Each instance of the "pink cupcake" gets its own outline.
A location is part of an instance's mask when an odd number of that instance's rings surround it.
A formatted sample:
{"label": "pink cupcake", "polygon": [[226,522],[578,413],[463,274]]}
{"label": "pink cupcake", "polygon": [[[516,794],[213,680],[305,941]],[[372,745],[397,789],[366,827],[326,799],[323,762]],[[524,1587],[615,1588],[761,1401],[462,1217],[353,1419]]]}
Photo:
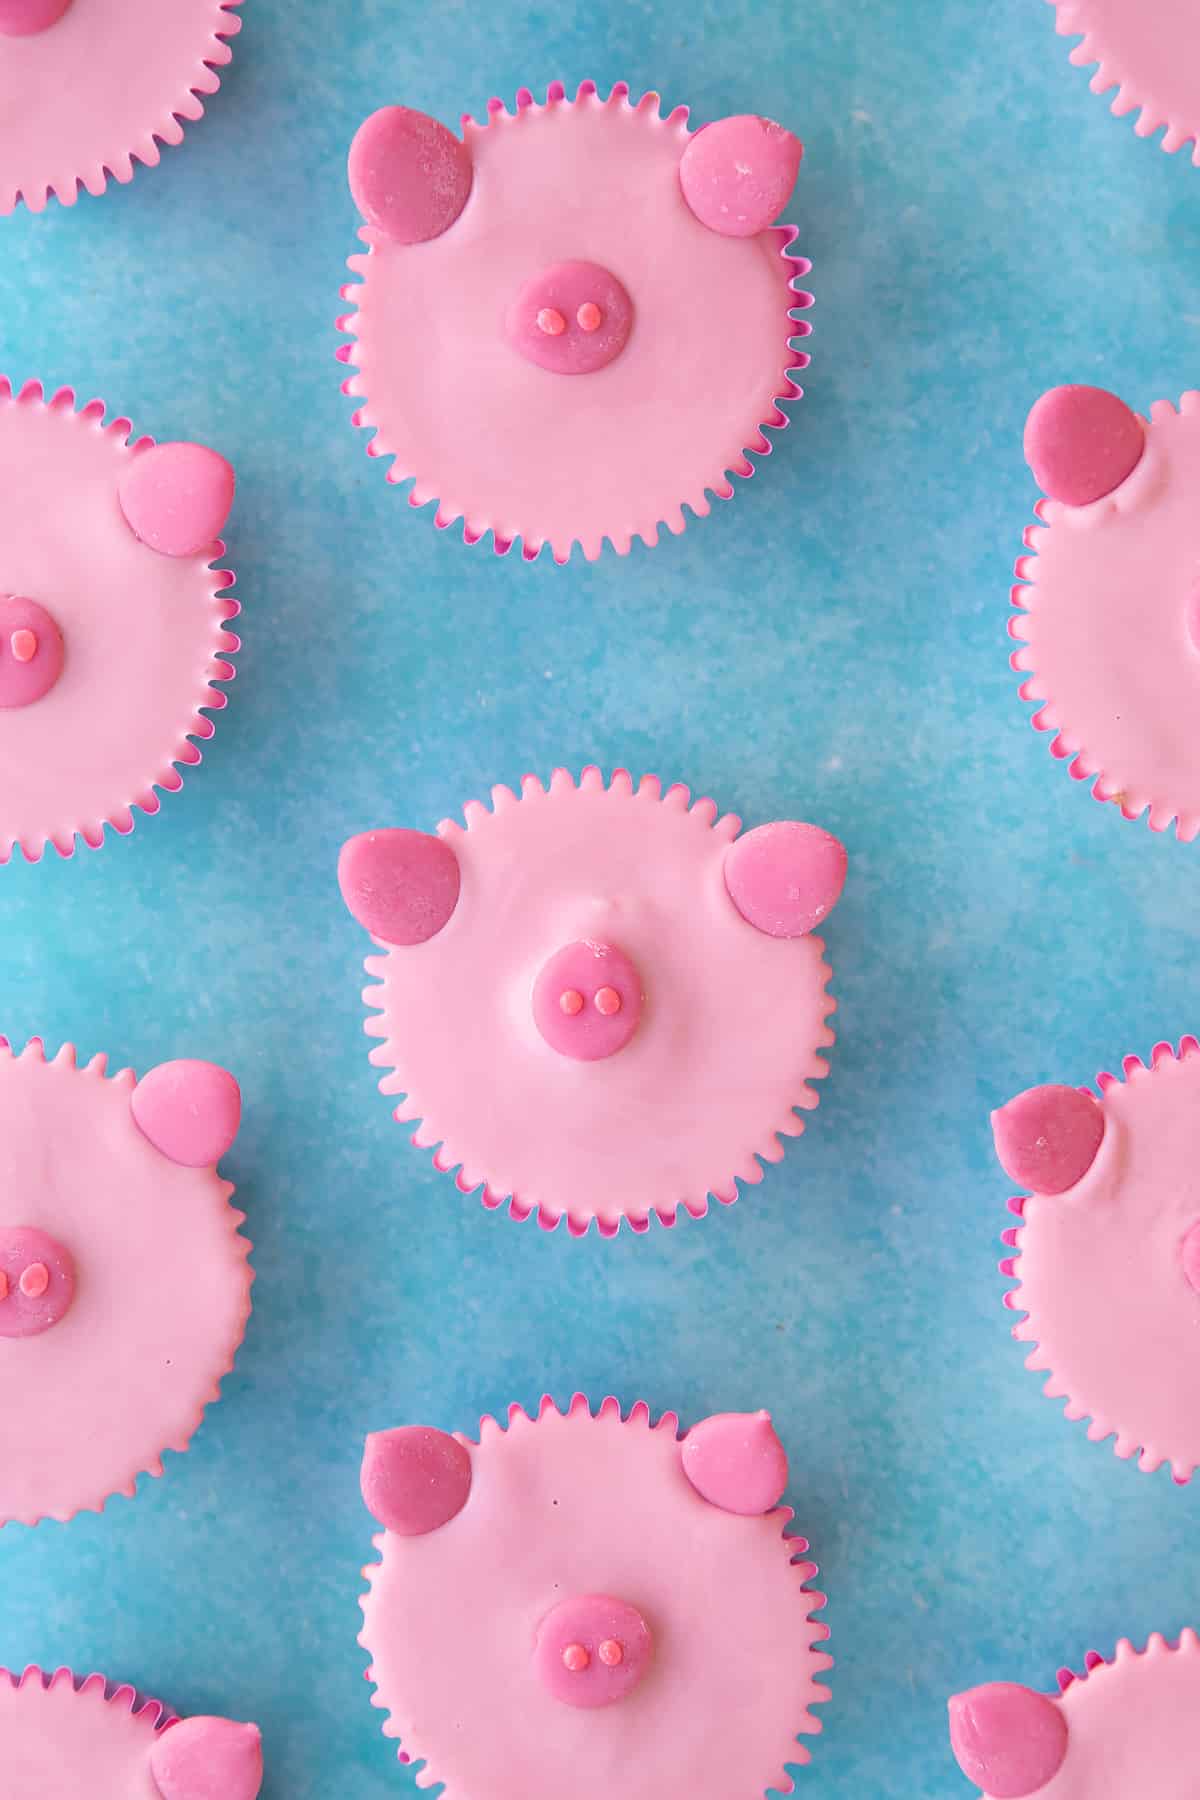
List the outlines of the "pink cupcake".
{"label": "pink cupcake", "polygon": [[1135,131],[1144,138],[1165,127],[1161,147],[1170,154],[1191,145],[1194,162],[1200,167],[1200,11],[1187,0],[1049,0],[1056,8],[1056,29],[1061,35],[1082,37],[1071,51],[1070,61],[1080,66],[1097,65],[1090,84],[1097,95],[1116,87],[1111,109],[1117,117],[1136,112]]}
{"label": "pink cupcake", "polygon": [[826,1627],[813,1618],[826,1601],[806,1585],[817,1572],[804,1538],[788,1535],[787,1460],[767,1414],[713,1416],[681,1436],[670,1412],[653,1425],[642,1402],[623,1419],[616,1399],[606,1399],[594,1415],[579,1394],[564,1414],[545,1398],[535,1420],[513,1405],[505,1427],[486,1417],[476,1439],[413,1425],[369,1437],[362,1472],[363,1499],[382,1527],[362,1609],[374,1704],[386,1712],[385,1735],[401,1741],[401,1760],[419,1762],[418,1786],[444,1783],[445,1800],[607,1800],[657,1800],[669,1793],[707,1800],[793,1791],[787,1768],[810,1761],[801,1739],[821,1730],[811,1708],[830,1697],[818,1678],[830,1667]]}
{"label": "pink cupcake", "polygon": [[788,423],[778,403],[799,397],[797,378],[809,360],[789,343],[810,329],[790,316],[812,302],[795,284],[811,265],[791,252],[797,230],[775,224],[792,193],[803,147],[785,128],[752,115],[727,118],[691,133],[683,106],[663,118],[655,92],[633,104],[623,82],[604,100],[587,80],[572,98],[555,82],[542,103],[521,89],[514,113],[494,98],[483,124],[465,115],[461,140],[432,118],[402,107],[385,107],[363,123],[350,151],[349,174],[367,251],[349,259],[357,280],[342,292],[355,309],[338,323],[354,340],[338,353],[357,370],[343,386],[359,403],[354,422],[370,431],[369,454],[390,459],[389,480],[411,480],[410,504],[434,503],[440,528],[460,521],[468,544],[490,532],[500,554],[520,537],[527,560],[547,546],[564,563],[576,545],[593,560],[607,542],[623,555],[636,537],[653,546],[663,523],[675,534],[685,529],[684,506],[700,516],[754,469],[749,456],[770,451],[764,429]]}

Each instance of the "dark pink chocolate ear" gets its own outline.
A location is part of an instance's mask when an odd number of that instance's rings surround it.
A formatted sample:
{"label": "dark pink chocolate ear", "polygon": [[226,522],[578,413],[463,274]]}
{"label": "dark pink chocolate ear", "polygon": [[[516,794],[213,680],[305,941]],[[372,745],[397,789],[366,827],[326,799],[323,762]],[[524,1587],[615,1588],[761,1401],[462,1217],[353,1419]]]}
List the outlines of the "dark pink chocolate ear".
{"label": "dark pink chocolate ear", "polygon": [[135,535],[155,551],[173,557],[188,557],[213,548],[227,521],[235,494],[235,474],[230,464],[215,451],[195,443],[165,443],[137,454],[123,471],[118,492],[123,515]]}
{"label": "dark pink chocolate ear", "polygon": [[450,1435],[430,1427],[410,1426],[372,1434],[367,1438],[360,1479],[363,1497],[369,1511],[389,1531],[406,1536],[424,1535],[437,1529],[456,1516],[466,1503],[472,1483],[472,1464],[468,1450]]}
{"label": "dark pink chocolate ear", "polygon": [[1146,443],[1142,421],[1121,399],[1105,390],[1080,384],[1057,387],[1042,395],[1029,414],[1024,433],[1024,453],[1039,486],[1050,497],[1070,506],[1084,506],[1109,494],[1129,476],[1140,460]]}
{"label": "dark pink chocolate ear", "polygon": [[358,835],[345,843],[339,856],[338,879],[341,893],[350,912],[372,935],[389,944],[405,947],[422,943],[439,933],[452,915],[459,899],[461,877],[458,861],[452,849],[439,837],[407,829],[387,829]]}
{"label": "dark pink chocolate ear", "polygon": [[847,853],[839,840],[817,826],[793,821],[779,821],[757,827],[735,841],[725,860],[725,885],[736,908],[748,922],[771,937],[790,938],[804,935],[822,923],[841,895],[847,872]]}
{"label": "dark pink chocolate ear", "polygon": [[803,152],[801,141],[779,123],[753,115],[727,117],[698,131],[689,141],[680,162],[680,183],[688,207],[702,224],[722,236],[751,237],[772,224],[784,210],[792,195]]}
{"label": "dark pink chocolate ear", "polygon": [[71,0],[0,0],[0,34],[15,37],[32,35],[45,30],[57,22],[71,4]]}
{"label": "dark pink chocolate ear", "polygon": [[263,1777],[262,1738],[257,1726],[214,1717],[194,1717],[169,1727],[155,1740],[150,1759],[151,1774],[162,1800],[257,1800]]}
{"label": "dark pink chocolate ear", "polygon": [[996,1153],[1003,1168],[1013,1181],[1037,1194],[1056,1195],[1069,1190],[1088,1172],[1099,1150],[1104,1132],[1104,1116],[1100,1105],[1080,1089],[1049,1084],[1024,1091],[991,1115]]}
{"label": "dark pink chocolate ear", "polygon": [[1068,1725],[1060,1703],[1018,1685],[998,1683],[979,1687],[949,1700],[951,1744],[963,1773],[994,1800],[1020,1800],[1037,1793],[1058,1773],[1068,1751]]}
{"label": "dark pink chocolate ear", "polygon": [[389,106],[376,111],[361,125],[351,145],[348,166],[349,183],[357,207],[367,223],[401,244],[416,244],[437,238],[453,225],[466,205],[473,183],[473,165],[468,147],[436,119],[401,106]]}
{"label": "dark pink chocolate ear", "polygon": [[683,1439],[681,1451],[684,1472],[692,1486],[704,1499],[726,1511],[747,1516],[764,1514],[777,1506],[788,1484],[788,1465],[786,1454],[766,1410],[751,1414],[718,1414],[698,1423]]}
{"label": "dark pink chocolate ear", "polygon": [[229,1072],[209,1062],[177,1059],[150,1070],[135,1087],[130,1102],[133,1119],[143,1135],[169,1160],[186,1167],[212,1167],[227,1153],[237,1136],[242,1112],[239,1085]]}

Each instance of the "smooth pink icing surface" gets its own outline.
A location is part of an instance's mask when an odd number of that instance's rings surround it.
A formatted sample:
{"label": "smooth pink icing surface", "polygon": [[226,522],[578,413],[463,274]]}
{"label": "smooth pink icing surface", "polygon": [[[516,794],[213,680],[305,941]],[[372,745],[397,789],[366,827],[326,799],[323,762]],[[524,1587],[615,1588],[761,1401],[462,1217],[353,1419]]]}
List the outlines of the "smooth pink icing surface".
{"label": "smooth pink icing surface", "polygon": [[1025,457],[1041,489],[1053,498],[1071,506],[1085,506],[1109,494],[1130,475],[1144,453],[1145,441],[1142,421],[1120,398],[1095,386],[1059,386],[1040,397],[1028,416],[1024,440]]}
{"label": "smooth pink icing surface", "polygon": [[[825,1602],[802,1586],[815,1572],[802,1540],[783,1537],[788,1511],[740,1518],[705,1502],[685,1478],[673,1414],[650,1430],[645,1406],[623,1423],[616,1402],[606,1402],[594,1419],[578,1400],[566,1416],[545,1402],[538,1424],[514,1408],[506,1431],[487,1419],[470,1451],[475,1474],[467,1505],[445,1529],[420,1537],[379,1536],[380,1565],[369,1568],[363,1641],[371,1657],[376,1703],[390,1714],[385,1729],[421,1767],[417,1786],[446,1782],[446,1800],[591,1800],[661,1800],[664,1793],[716,1800],[788,1786],[783,1765],[805,1763],[810,1754],[795,1738],[820,1730],[810,1708],[829,1696],[817,1679],[830,1663],[820,1648],[826,1629],[810,1616]],[[653,1658],[635,1688],[616,1704],[587,1708],[563,1703],[539,1676],[534,1648],[539,1628],[556,1605],[573,1596],[610,1596],[637,1610],[653,1638]]]}
{"label": "smooth pink icing surface", "polygon": [[10,709],[34,704],[50,691],[61,675],[64,657],[64,646],[58,625],[46,609],[27,597],[0,595],[0,709]]}
{"label": "smooth pink icing surface", "polygon": [[442,840],[427,833],[404,829],[391,829],[360,834],[345,843],[339,856],[338,877],[341,893],[351,912],[371,934],[392,945],[411,945],[423,942],[441,930],[455,909],[460,891],[460,872],[454,853]]}
{"label": "smooth pink icing surface", "polygon": [[367,1440],[360,1480],[364,1502],[374,1517],[393,1533],[406,1536],[421,1535],[442,1527],[461,1510],[471,1489],[472,1463],[462,1444],[445,1432],[422,1426],[406,1426],[372,1434]]}
{"label": "smooth pink icing surface", "polygon": [[154,1783],[162,1800],[257,1800],[263,1776],[262,1737],[256,1725],[211,1717],[196,1717],[178,1723],[159,1735],[152,1748],[150,1760]]}
{"label": "smooth pink icing surface", "polygon": [[236,487],[233,467],[217,452],[194,442],[159,444],[131,461],[123,473],[118,490],[122,512],[138,538],[160,553],[175,557],[192,557],[206,551],[213,554],[232,507]]}
{"label": "smooth pink icing surface", "polygon": [[64,1245],[37,1228],[0,1226],[0,1338],[22,1338],[36,1336],[56,1325],[69,1311],[75,1292],[75,1261]]}
{"label": "smooth pink icing surface", "polygon": [[632,1694],[649,1669],[653,1655],[653,1638],[642,1615],[626,1602],[609,1595],[569,1595],[553,1606],[537,1628],[533,1652],[535,1670],[547,1692],[564,1704],[586,1709],[610,1705]]}
{"label": "smooth pink icing surface", "polygon": [[1051,1196],[1065,1192],[1083,1176],[1096,1157],[1104,1132],[1104,1114],[1091,1095],[1079,1089],[1047,1085],[1025,1091],[991,1116],[997,1155],[1006,1173],[1020,1185]]}
{"label": "smooth pink icing surface", "polygon": [[1193,143],[1193,160],[1200,166],[1200,161],[1200,64],[1200,11],[1187,0],[1051,0],[1057,7],[1057,30],[1064,35],[1083,34],[1082,41],[1071,50],[1071,61],[1084,67],[1097,64],[1091,86],[1097,94],[1117,87],[1111,110],[1118,115],[1138,112],[1135,128],[1139,136],[1148,136],[1166,125],[1161,147],[1170,153]]}
{"label": "smooth pink icing surface", "polygon": [[592,1062],[623,1049],[635,1035],[641,1015],[643,996],[641,976],[630,958],[612,944],[589,941],[568,944],[548,958],[535,980],[531,1000],[535,1024],[545,1041],[561,1055]]}
{"label": "smooth pink icing surface", "polygon": [[184,1167],[205,1168],[214,1166],[231,1148],[240,1125],[241,1097],[238,1083],[229,1072],[211,1063],[183,1058],[156,1066],[138,1084],[130,1100],[131,1115],[141,1132],[164,1155]]}
{"label": "smooth pink icing surface", "polygon": [[360,127],[352,143],[348,163],[349,181],[355,202],[367,222],[401,245],[427,242],[445,232],[460,215],[470,193],[473,177],[471,157],[464,144],[438,121],[410,108],[390,106],[377,110]]}
{"label": "smooth pink icing surface", "polygon": [[1014,1684],[993,1683],[955,1697],[949,1703],[952,1748],[963,1772],[991,1795],[993,1800],[1020,1800],[1037,1792],[1057,1773],[1068,1751],[1068,1726],[1059,1701]]}
{"label": "smooth pink icing surface", "polygon": [[[152,448],[147,438],[130,445],[128,420],[105,424],[98,401],[77,412],[67,389],[45,404],[36,383],[15,396],[0,379],[0,593],[27,596],[49,611],[62,634],[65,652],[60,678],[38,703],[0,712],[0,863],[17,847],[35,859],[49,842],[68,855],[77,838],[98,845],[107,822],[122,832],[132,828],[134,806],[153,813],[161,803],[156,789],[175,790],[182,784],[178,767],[201,760],[192,737],[207,739],[215,728],[200,708],[220,709],[226,698],[216,682],[231,680],[238,639],[224,628],[240,609],[222,590],[233,581],[228,571],[213,571],[204,555],[178,559],[159,555],[136,538],[121,512],[117,491],[124,473]],[[78,0],[70,15],[86,10],[88,0]]]}
{"label": "smooth pink icing surface", "polygon": [[1113,1434],[1118,1456],[1138,1455],[1146,1471],[1168,1462],[1178,1480],[1187,1480],[1200,1463],[1200,1361],[1195,1354],[1200,1327],[1200,1295],[1189,1282],[1181,1246],[1200,1218],[1200,1047],[1188,1039],[1179,1059],[1160,1046],[1151,1068],[1127,1058],[1124,1081],[1101,1077],[1104,1138],[1090,1168],[1069,1191],[1053,1196],[1037,1193],[1024,1202],[1012,1270],[1020,1282],[1008,1303],[1026,1314],[1014,1328],[1014,1336],[1034,1346],[1026,1366],[1048,1372],[1046,1394],[1065,1399],[1068,1418],[1090,1418],[1089,1436],[1098,1441]]}
{"label": "smooth pink icing surface", "polygon": [[[465,1192],[486,1183],[489,1205],[515,1195],[513,1212],[584,1231],[592,1219],[612,1233],[623,1216],[642,1226],[652,1213],[670,1220],[680,1205],[699,1216],[709,1194],[731,1202],[738,1180],[754,1183],[804,1126],[795,1109],[812,1109],[832,1036],[823,943],[812,935],[788,940],[765,935],[740,916],[725,887],[725,861],[740,824],[707,800],[691,805],[688,790],[616,772],[610,787],[593,768],[578,785],[560,769],[547,789],[532,775],[523,782],[521,800],[505,787],[493,790],[493,810],[472,802],[465,810],[467,829],[447,820],[438,828],[461,868],[461,896],[449,922],[429,942],[371,957],[368,1032],[383,1040],[373,1052],[385,1094],[404,1096],[395,1117],[418,1124],[413,1142],[438,1149],[438,1167],[456,1169]],[[640,973],[645,997],[637,1032],[620,1054],[591,1062],[560,1055],[536,1025],[530,994],[549,955],[580,940],[618,944]]]}
{"label": "smooth pink icing surface", "polygon": [[[728,472],[750,473],[746,449],[766,450],[761,425],[786,423],[775,400],[796,395],[793,377],[807,360],[787,346],[807,329],[788,318],[789,309],[808,302],[789,285],[809,267],[782,254],[795,234],[781,228],[743,239],[721,237],[701,224],[683,200],[678,166],[690,137],[682,110],[663,120],[653,94],[632,108],[620,88],[606,104],[586,84],[579,98],[539,104],[523,94],[516,115],[494,108],[486,126],[467,120],[464,135],[475,172],[470,198],[453,227],[430,243],[404,247],[369,226],[362,232],[369,254],[350,259],[363,283],[346,290],[359,309],[344,325],[357,339],[344,356],[358,368],[345,389],[364,400],[356,420],[374,433],[371,454],[395,458],[389,479],[414,478],[413,503],[437,499],[440,525],[462,518],[470,542],[492,530],[501,549],[520,536],[529,555],[548,542],[563,561],[576,543],[593,559],[607,540],[624,553],[635,535],[655,543],[660,524],[682,531],[685,503],[699,515],[709,511],[708,491],[729,495]],[[584,380],[564,381],[511,346],[504,327],[509,310],[531,277],[562,261],[565,252],[609,270],[630,297],[635,320],[623,353]]]}
{"label": "smooth pink icing surface", "polygon": [[706,126],[692,138],[680,162],[681,189],[691,210],[702,223],[723,236],[749,237],[774,224],[791,199],[803,152],[799,139],[778,123],[753,115],[738,115]]}
{"label": "smooth pink icing surface", "polygon": [[[1124,1639],[1111,1662],[1089,1657],[1089,1673],[1071,1680],[1057,1700],[1038,1699],[1059,1711],[1068,1731],[1066,1753],[1055,1772],[1033,1789],[1002,1784],[983,1788],[989,1800],[1007,1800],[1010,1795],[1036,1795],[1036,1800],[1195,1800],[1200,1752],[1200,1640],[1188,1629],[1173,1649],[1156,1633],[1140,1654]],[[1016,1769],[1024,1759],[1019,1733],[1028,1727],[1028,1719],[1014,1709],[1013,1732],[1005,1754],[999,1741],[994,1751],[1005,1767]],[[1028,1760],[1030,1775],[1039,1773],[1035,1761]]]}
{"label": "smooth pink icing surface", "polygon": [[92,195],[104,192],[107,170],[119,183],[131,180],[135,161],[151,167],[160,161],[160,144],[179,144],[186,123],[203,116],[203,100],[220,87],[217,71],[233,58],[228,41],[241,27],[233,0],[75,0],[54,28],[15,38],[0,33],[0,216],[12,211],[19,197],[34,211],[42,211],[51,192],[65,204],[74,204],[80,184]]}
{"label": "smooth pink icing surface", "polygon": [[697,1491],[711,1503],[743,1516],[766,1513],[779,1504],[788,1484],[788,1465],[785,1451],[774,1430],[769,1413],[762,1411],[754,1414],[720,1414],[703,1421],[691,1431],[683,1442],[682,1461],[685,1474]]}
{"label": "smooth pink icing surface", "polygon": [[132,1493],[138,1473],[160,1473],[164,1449],[184,1450],[234,1359],[250,1309],[249,1243],[237,1232],[243,1216],[229,1204],[234,1189],[212,1169],[186,1169],[159,1153],[138,1129],[130,1113],[135,1076],[127,1070],[107,1080],[103,1057],[79,1069],[69,1048],[47,1064],[36,1041],[18,1057],[0,1047],[0,1233],[21,1225],[43,1230],[71,1250],[77,1283],[71,1309],[51,1331],[19,1339],[0,1338],[0,1522],[70,1517],[81,1508],[98,1509],[113,1492]]}
{"label": "smooth pink icing surface", "polygon": [[611,272],[591,262],[576,261],[556,264],[532,276],[517,295],[506,316],[505,328],[509,344],[536,365],[553,373],[572,375],[593,373],[608,366],[625,348],[634,320],[633,302],[621,282]]}
{"label": "smooth pink icing surface", "polygon": [[1078,779],[1093,781],[1096,798],[1118,802],[1126,817],[1135,818],[1148,809],[1151,827],[1164,830],[1174,819],[1179,836],[1187,841],[1200,833],[1200,651],[1189,628],[1200,552],[1200,392],[1184,395],[1178,413],[1165,401],[1152,407],[1144,454],[1130,476],[1114,492],[1084,508],[1047,500],[1037,510],[1042,523],[1025,533],[1031,555],[1019,558],[1010,633],[1019,642],[1011,665],[1025,676],[1021,697],[1043,703],[1032,719],[1037,728],[1055,733],[1051,748]]}

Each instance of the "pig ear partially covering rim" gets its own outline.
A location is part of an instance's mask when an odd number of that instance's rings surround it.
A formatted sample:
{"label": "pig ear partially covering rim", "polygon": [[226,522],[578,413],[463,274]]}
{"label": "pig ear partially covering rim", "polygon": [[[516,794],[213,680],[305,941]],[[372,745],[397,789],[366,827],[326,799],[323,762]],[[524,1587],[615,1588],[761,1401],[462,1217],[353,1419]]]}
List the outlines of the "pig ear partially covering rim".
{"label": "pig ear partially covering rim", "polygon": [[123,516],[136,537],[158,553],[177,558],[189,557],[214,548],[228,520],[237,486],[233,468],[223,456],[199,443],[163,443],[135,454],[120,478],[118,495]]}
{"label": "pig ear partially covering rim", "polygon": [[789,130],[773,121],[752,114],[728,117],[703,128],[690,139],[680,161],[680,182],[685,201],[697,220],[720,236],[749,237],[767,228],[779,218],[791,199],[803,154],[803,144]]}
{"label": "pig ear partially covering rim", "polygon": [[1029,413],[1024,434],[1024,454],[1039,486],[1051,498],[1073,507],[1086,506],[1113,492],[1129,476],[1140,461],[1146,445],[1143,422],[1121,399],[1106,390],[1082,384],[1056,387],[1041,396]]}
{"label": "pig ear partially covering rim", "polygon": [[194,1168],[215,1166],[233,1145],[241,1122],[241,1095],[237,1081],[227,1070],[208,1062],[186,1059],[164,1063],[149,1071],[135,1087],[130,1100],[131,1115],[143,1136],[173,1163]]}
{"label": "pig ear partially covering rim", "polygon": [[456,853],[439,837],[398,827],[359,834],[345,842],[338,860],[338,883],[349,912],[375,937],[388,945],[411,946],[425,942],[441,931],[452,915],[460,897],[461,875]]}
{"label": "pig ear partially covering rim", "polygon": [[771,937],[792,938],[807,934],[824,921],[841,896],[847,874],[848,856],[840,841],[819,827],[796,821],[778,821],[757,827],[736,840],[727,853],[724,872],[727,891],[738,912],[753,926]]}
{"label": "pig ear partially covering rim", "polygon": [[1060,1769],[1068,1750],[1068,1724],[1061,1705],[1050,1698],[1014,1684],[996,1683],[979,1687],[949,1700],[951,1746],[963,1773],[994,1800],[1023,1800],[1038,1793]]}
{"label": "pig ear partially covering rim", "polygon": [[361,124],[352,142],[348,163],[349,184],[357,207],[368,224],[399,244],[410,245],[432,240],[447,231],[463,212],[473,186],[473,163],[467,146],[436,119],[403,106],[387,106],[376,111]]}
{"label": "pig ear partially covering rim", "polygon": [[428,1426],[407,1426],[372,1434],[367,1437],[360,1478],[362,1495],[369,1512],[389,1531],[401,1536],[419,1536],[437,1530],[456,1516],[467,1502],[472,1482],[472,1463],[468,1449],[448,1434]]}
{"label": "pig ear partially covering rim", "polygon": [[257,1726],[215,1717],[195,1717],[171,1726],[156,1739],[150,1755],[151,1772],[160,1800],[257,1800],[263,1779],[262,1738]]}
{"label": "pig ear partially covering rim", "polygon": [[991,1115],[996,1154],[1008,1177],[1033,1193],[1048,1195],[1063,1194],[1083,1178],[1094,1162],[1104,1136],[1105,1118],[1100,1104],[1084,1091],[1066,1086],[1047,1085],[1027,1089]]}
{"label": "pig ear partially covering rim", "polygon": [[686,1434],[680,1447],[683,1471],[693,1488],[710,1504],[742,1516],[758,1516],[776,1508],[786,1490],[789,1472],[786,1454],[766,1410],[751,1414],[718,1414],[701,1421]]}

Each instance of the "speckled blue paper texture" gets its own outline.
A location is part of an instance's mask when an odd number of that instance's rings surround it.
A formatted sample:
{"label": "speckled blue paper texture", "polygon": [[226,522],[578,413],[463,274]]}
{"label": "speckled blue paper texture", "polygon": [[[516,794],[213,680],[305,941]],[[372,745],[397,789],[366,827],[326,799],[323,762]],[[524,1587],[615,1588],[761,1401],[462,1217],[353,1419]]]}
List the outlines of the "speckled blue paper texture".
{"label": "speckled blue paper texture", "polygon": [[[1092,802],[1029,728],[1008,663],[1008,583],[1035,494],[1019,450],[1025,411],[1043,387],[1074,378],[1113,387],[1140,409],[1200,382],[1200,171],[1141,142],[1089,92],[1043,0],[732,0],[665,7],[248,0],[232,70],[184,146],[101,199],[0,221],[0,369],[97,394],[155,436],[209,440],[236,462],[240,491],[228,538],[244,608],[239,676],[203,764],[155,818],[97,852],[0,870],[0,1030],[136,1065],[189,1054],[227,1062],[245,1086],[245,1127],[227,1162],[255,1244],[255,1310],[237,1368],[187,1454],[102,1515],[0,1535],[0,1663],[98,1667],[191,1711],[228,1711],[264,1725],[268,1800],[381,1800],[414,1792],[368,1702],[357,1604],[372,1528],[357,1491],[363,1433],[409,1419],[469,1429],[483,1411],[584,1387],[683,1415],[769,1405],[791,1454],[793,1500],[830,1594],[833,1699],[801,1789],[815,1800],[950,1800],[968,1793],[946,1746],[946,1695],[990,1676],[1050,1686],[1058,1662],[1200,1621],[1199,1495],[1125,1465],[1061,1418],[1011,1340],[996,1267],[1008,1185],[991,1157],[988,1110],[1032,1081],[1079,1081],[1200,1025],[1198,853]],[[808,146],[793,212],[814,267],[809,391],[756,477],[678,539],[591,566],[498,560],[409,509],[351,429],[332,328],[357,224],[343,173],[353,128],[376,105],[398,99],[448,119],[557,77],[652,87],[702,120],[753,109],[790,121]],[[580,1243],[486,1213],[408,1146],[369,1070],[360,994],[365,935],[339,904],[333,869],[342,838],[372,824],[432,824],[496,782],[592,760],[683,780],[747,820],[811,816],[845,838],[853,872],[827,934],[840,1006],[831,1074],[805,1137],[735,1206],[669,1232]]]}

